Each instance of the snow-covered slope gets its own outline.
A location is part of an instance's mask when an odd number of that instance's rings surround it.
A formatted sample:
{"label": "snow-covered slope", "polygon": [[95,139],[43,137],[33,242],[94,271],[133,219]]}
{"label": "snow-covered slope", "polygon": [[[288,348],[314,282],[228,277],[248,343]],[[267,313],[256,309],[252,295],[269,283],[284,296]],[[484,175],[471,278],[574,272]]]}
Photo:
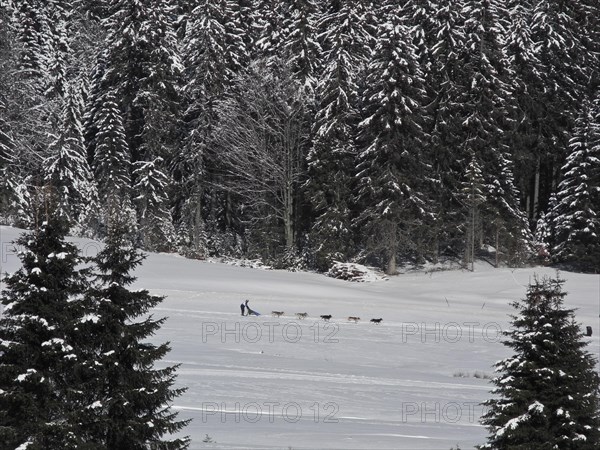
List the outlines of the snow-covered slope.
{"label": "snow-covered slope", "polygon": [[[169,254],[150,254],[138,273],[138,286],[167,297],[154,314],[170,317],[156,337],[157,342],[170,341],[172,349],[165,363],[180,363],[178,383],[190,389],[174,402],[182,417],[195,419],[185,431],[193,437],[192,449],[288,449],[448,449],[458,443],[463,450],[485,442],[486,430],[477,423],[483,410],[479,403],[489,398],[491,365],[508,354],[498,330],[507,328],[510,301],[523,297],[527,283],[535,273],[553,275],[555,271],[545,268],[508,270],[479,265],[474,273],[458,271],[403,275],[375,283],[348,283],[316,274],[258,270],[186,259]],[[577,319],[595,330],[588,350],[599,355],[600,276],[563,273],[569,294],[565,304],[578,309]],[[0,226],[1,271],[14,271],[20,264],[10,244],[21,230]],[[251,307],[264,314],[258,317],[241,317],[239,304],[249,298]],[[93,254],[100,244],[74,238],[84,253]],[[286,313],[278,319],[270,316],[272,309]],[[308,312],[308,319],[296,320],[295,313]],[[319,319],[323,314],[333,315],[330,324]],[[358,323],[348,322],[348,315],[362,318]],[[372,318],[383,318],[381,325],[368,322]],[[204,443],[206,433],[216,442]]]}

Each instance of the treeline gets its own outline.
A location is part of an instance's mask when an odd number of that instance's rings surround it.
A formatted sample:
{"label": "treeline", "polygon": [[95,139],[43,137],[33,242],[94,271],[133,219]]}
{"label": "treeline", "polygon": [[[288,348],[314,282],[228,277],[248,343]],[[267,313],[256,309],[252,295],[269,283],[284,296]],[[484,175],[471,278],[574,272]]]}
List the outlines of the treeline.
{"label": "treeline", "polygon": [[308,267],[326,271],[334,260],[362,260],[395,273],[397,263],[433,261],[448,257],[468,263],[483,252],[514,266],[538,253],[581,270],[600,270],[600,101],[599,96],[600,8],[596,0],[401,0],[393,1],[237,0],[106,0],[3,0],[0,15],[0,214],[4,223],[35,228],[40,209],[50,195],[74,233],[103,238],[115,213],[129,224],[132,240],[151,251],[178,251],[193,258],[214,255],[259,257],[281,267]]}

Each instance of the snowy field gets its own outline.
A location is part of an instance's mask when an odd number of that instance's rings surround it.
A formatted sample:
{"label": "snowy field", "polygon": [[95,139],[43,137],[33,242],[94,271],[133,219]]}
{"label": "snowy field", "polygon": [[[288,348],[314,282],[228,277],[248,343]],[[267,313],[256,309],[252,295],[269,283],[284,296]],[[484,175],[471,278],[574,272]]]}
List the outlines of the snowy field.
{"label": "snowy field", "polygon": [[[510,301],[525,297],[525,287],[535,273],[553,275],[555,271],[545,268],[508,270],[480,264],[474,273],[459,271],[403,274],[386,281],[367,283],[348,283],[316,274],[252,269],[192,260],[168,254],[150,254],[138,273],[138,286],[168,297],[156,310],[154,315],[170,317],[156,337],[157,342],[170,341],[172,349],[165,363],[181,363],[177,382],[189,390],[173,403],[182,418],[194,419],[184,432],[192,437],[191,449],[449,449],[459,444],[463,450],[485,442],[486,430],[477,423],[489,394],[493,363],[510,353],[501,343],[500,330],[507,328]],[[598,357],[600,329],[600,275],[560,274],[566,279],[567,307],[578,308],[577,321],[594,328],[588,349]],[[18,236],[19,230],[0,226],[1,272],[16,270],[19,262],[10,243]],[[251,307],[264,314],[259,317],[240,317],[239,304],[249,298]],[[97,251],[98,243],[75,239],[83,252],[92,255]],[[271,318],[271,310],[285,311],[284,317]],[[330,324],[318,319],[321,314],[332,314]],[[295,313],[308,312],[307,320],[296,320]],[[370,324],[370,318],[383,318],[381,325]],[[349,315],[362,318],[358,323],[346,321]],[[213,442],[203,442],[207,433]]]}

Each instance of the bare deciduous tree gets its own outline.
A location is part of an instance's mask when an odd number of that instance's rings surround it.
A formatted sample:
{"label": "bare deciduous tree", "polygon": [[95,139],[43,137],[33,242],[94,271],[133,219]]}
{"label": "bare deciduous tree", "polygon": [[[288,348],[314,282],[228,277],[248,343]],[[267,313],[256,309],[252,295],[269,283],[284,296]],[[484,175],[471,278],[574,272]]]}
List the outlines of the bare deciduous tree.
{"label": "bare deciduous tree", "polygon": [[281,224],[286,247],[294,247],[296,227],[295,221],[298,191],[303,176],[308,124],[305,119],[306,105],[298,85],[294,82],[288,69],[283,63],[267,65],[264,60],[252,65],[246,74],[238,79],[232,94],[217,104],[219,124],[215,132],[213,149],[220,163],[221,170],[218,187],[240,197],[254,222],[274,218]]}

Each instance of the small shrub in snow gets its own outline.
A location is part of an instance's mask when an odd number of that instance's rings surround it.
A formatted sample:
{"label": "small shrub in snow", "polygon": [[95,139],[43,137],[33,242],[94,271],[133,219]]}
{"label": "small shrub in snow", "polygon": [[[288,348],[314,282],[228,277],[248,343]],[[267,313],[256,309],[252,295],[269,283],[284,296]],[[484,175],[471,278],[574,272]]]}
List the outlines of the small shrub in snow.
{"label": "small shrub in snow", "polygon": [[207,260],[210,262],[220,262],[229,265],[240,267],[245,267],[249,268],[267,270],[271,270],[272,267],[263,263],[260,259],[242,259],[226,257],[219,258],[213,258]]}
{"label": "small shrub in snow", "polygon": [[356,282],[375,281],[384,279],[386,278],[377,274],[371,269],[362,265],[354,263],[347,263],[335,262],[334,264],[327,273],[327,276],[343,280]]}
{"label": "small shrub in snow", "polygon": [[458,371],[453,374],[453,378],[454,377],[468,378],[469,377],[469,373],[468,372]]}
{"label": "small shrub in snow", "polygon": [[494,377],[490,375],[483,372],[477,371],[475,371],[473,375],[474,378],[490,380]]}

